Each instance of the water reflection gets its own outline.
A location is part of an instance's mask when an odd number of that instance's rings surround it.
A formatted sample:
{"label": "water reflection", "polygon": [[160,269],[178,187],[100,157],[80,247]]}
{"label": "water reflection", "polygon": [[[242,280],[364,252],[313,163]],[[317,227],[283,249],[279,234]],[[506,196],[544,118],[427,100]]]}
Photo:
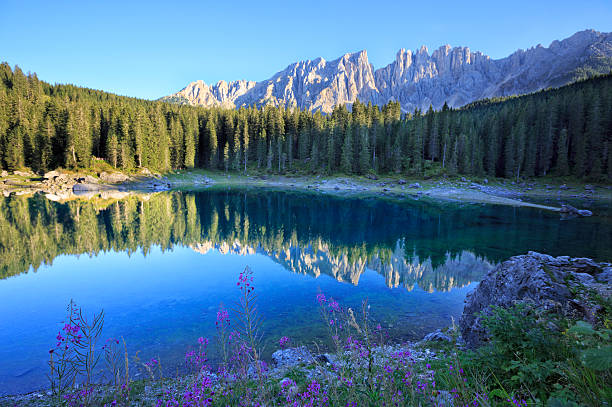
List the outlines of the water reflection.
{"label": "water reflection", "polygon": [[447,254],[444,263],[434,266],[430,258],[421,261],[416,253],[406,258],[407,249],[402,241],[398,241],[392,253],[382,256],[376,253],[368,257],[349,258],[348,252],[332,253],[328,244],[319,241],[304,248],[292,245],[277,251],[270,251],[260,246],[254,247],[242,244],[237,240],[231,243],[225,242],[216,243],[209,241],[192,245],[192,250],[204,255],[214,250],[224,255],[229,254],[245,256],[257,254],[265,255],[292,272],[317,278],[322,275],[327,275],[338,281],[358,285],[361,276],[369,269],[373,270],[384,277],[387,287],[392,288],[403,287],[412,292],[416,285],[427,292],[442,291],[446,292],[455,287],[462,287],[477,281],[487,272],[493,268],[493,264],[469,251],[463,251],[456,255]]}
{"label": "water reflection", "polygon": [[357,283],[365,268],[371,268],[382,274],[390,287],[419,285],[429,290],[444,290],[473,281],[491,265],[513,255],[535,250],[554,254],[585,256],[603,260],[612,259],[612,226],[607,218],[579,219],[561,223],[555,214],[539,210],[504,207],[412,202],[397,204],[374,200],[346,199],[286,192],[242,191],[233,190],[190,193],[166,193],[128,197],[122,200],[93,199],[89,201],[78,200],[65,203],[52,202],[42,196],[26,197],[13,196],[0,200],[0,279],[16,275],[52,262],[60,254],[90,254],[112,250],[132,253],[141,248],[146,255],[153,244],[165,250],[177,245],[190,246],[203,250],[208,246],[223,250],[238,249],[262,251],[291,271],[316,276],[325,273],[341,281]]}

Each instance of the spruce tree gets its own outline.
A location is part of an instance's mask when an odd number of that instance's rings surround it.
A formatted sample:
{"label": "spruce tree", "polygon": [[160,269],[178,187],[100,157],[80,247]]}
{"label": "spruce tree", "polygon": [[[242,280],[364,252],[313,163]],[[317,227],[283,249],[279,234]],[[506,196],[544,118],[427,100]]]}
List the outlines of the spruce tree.
{"label": "spruce tree", "polygon": [[344,137],[344,141],[342,146],[341,161],[341,169],[343,173],[348,174],[352,174],[353,162],[353,152],[352,131],[352,127],[350,123],[346,129]]}

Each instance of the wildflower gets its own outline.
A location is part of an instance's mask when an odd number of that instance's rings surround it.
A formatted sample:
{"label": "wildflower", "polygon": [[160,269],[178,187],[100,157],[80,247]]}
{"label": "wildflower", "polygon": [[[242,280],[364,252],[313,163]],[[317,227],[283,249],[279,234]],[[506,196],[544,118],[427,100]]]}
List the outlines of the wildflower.
{"label": "wildflower", "polygon": [[318,303],[321,305],[326,302],[326,299],[324,294],[323,293],[319,293],[316,298],[317,298]]}
{"label": "wildflower", "polygon": [[332,299],[330,299],[329,304],[328,304],[331,311],[340,312],[340,308],[338,302]]}
{"label": "wildflower", "polygon": [[285,349],[287,346],[290,340],[287,336],[280,337],[279,344],[282,349]]}

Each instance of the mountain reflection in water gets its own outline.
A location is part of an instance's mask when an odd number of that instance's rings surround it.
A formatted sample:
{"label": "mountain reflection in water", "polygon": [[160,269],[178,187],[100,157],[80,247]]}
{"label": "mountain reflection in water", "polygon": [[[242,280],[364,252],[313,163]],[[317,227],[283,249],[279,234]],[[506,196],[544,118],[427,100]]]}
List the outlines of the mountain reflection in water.
{"label": "mountain reflection in water", "polygon": [[206,254],[213,250],[223,254],[248,255],[261,254],[270,258],[292,272],[311,276],[316,278],[322,275],[327,275],[338,281],[358,285],[360,278],[368,268],[375,271],[384,277],[386,284],[389,288],[405,287],[409,292],[417,285],[426,292],[447,291],[455,287],[462,287],[479,280],[483,275],[493,268],[492,264],[467,250],[453,256],[448,252],[443,263],[434,267],[430,258],[421,262],[416,254],[407,259],[405,247],[398,241],[395,249],[387,259],[375,254],[367,258],[350,259],[347,253],[332,254],[328,245],[321,242],[311,244],[304,248],[292,246],[276,251],[268,251],[261,247],[244,246],[238,241],[234,241],[231,245],[226,242],[216,243],[209,241],[190,246],[193,250],[201,254]]}

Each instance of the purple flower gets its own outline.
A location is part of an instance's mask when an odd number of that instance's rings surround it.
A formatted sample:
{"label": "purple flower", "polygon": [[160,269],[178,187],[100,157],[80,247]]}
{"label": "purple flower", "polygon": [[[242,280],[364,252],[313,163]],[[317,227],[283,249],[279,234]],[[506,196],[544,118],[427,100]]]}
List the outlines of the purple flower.
{"label": "purple flower", "polygon": [[282,349],[285,349],[290,341],[290,339],[286,336],[280,337],[279,344]]}

